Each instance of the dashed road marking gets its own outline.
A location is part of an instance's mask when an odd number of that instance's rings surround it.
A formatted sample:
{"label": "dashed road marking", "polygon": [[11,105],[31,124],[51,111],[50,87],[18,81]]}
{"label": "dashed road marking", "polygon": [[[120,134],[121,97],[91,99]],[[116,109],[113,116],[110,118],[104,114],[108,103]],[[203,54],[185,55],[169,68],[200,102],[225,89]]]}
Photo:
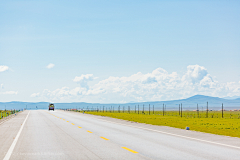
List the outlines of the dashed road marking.
{"label": "dashed road marking", "polygon": [[120,147],[122,148],[129,151],[133,153],[139,153],[135,151],[126,147]]}
{"label": "dashed road marking", "polygon": [[70,124],[74,125],[76,124],[72,123]]}
{"label": "dashed road marking", "polygon": [[79,126],[78,126],[78,128],[83,128]]}
{"label": "dashed road marking", "polygon": [[93,117],[95,118],[93,119],[96,119],[107,122],[120,125],[125,126],[131,127],[134,128],[142,129],[146,130],[160,133],[173,136],[178,137],[189,139],[190,139],[194,140],[208,143],[212,144],[219,145],[223,146],[228,147],[239,149],[240,149],[240,147],[226,144],[215,142],[201,139],[190,137],[176,134],[162,131],[157,130],[153,129],[146,128],[142,127],[139,127],[131,125],[124,124],[115,122],[110,122],[112,121],[105,120],[98,118]]}
{"label": "dashed road marking", "polygon": [[104,137],[99,137],[105,140],[110,140]]}
{"label": "dashed road marking", "polygon": [[92,133],[94,133],[88,130],[87,131],[87,132]]}

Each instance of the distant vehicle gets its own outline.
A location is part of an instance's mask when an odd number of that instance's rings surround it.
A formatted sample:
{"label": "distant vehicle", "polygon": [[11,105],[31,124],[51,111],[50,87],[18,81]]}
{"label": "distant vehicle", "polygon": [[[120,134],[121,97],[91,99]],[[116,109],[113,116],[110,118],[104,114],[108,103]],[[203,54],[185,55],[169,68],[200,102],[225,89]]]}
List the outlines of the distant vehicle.
{"label": "distant vehicle", "polygon": [[54,111],[54,104],[49,104],[49,111],[52,110]]}

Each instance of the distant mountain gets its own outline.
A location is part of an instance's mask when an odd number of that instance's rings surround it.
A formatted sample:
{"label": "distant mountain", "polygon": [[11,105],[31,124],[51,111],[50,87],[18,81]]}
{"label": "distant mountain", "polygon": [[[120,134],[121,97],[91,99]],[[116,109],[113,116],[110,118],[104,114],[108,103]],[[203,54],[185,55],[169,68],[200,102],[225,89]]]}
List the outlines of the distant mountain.
{"label": "distant mountain", "polygon": [[[175,100],[166,101],[144,102],[136,102],[121,104],[112,103],[112,104],[89,103],[82,102],[64,103],[55,103],[55,107],[58,108],[76,108],[93,109],[95,108],[102,109],[104,105],[105,110],[107,107],[108,109],[112,106],[113,107],[117,110],[118,106],[121,106],[121,110],[124,105],[126,110],[129,105],[131,109],[135,109],[135,105],[137,108],[138,106],[142,109],[145,107],[147,110],[150,104],[151,109],[154,106],[155,109],[162,109],[164,103],[164,107],[166,105],[167,109],[171,110],[178,109],[179,105],[182,104],[183,108],[184,109],[193,110],[191,109],[196,109],[197,103],[200,109],[201,108],[206,108],[208,102],[209,109],[213,109],[220,110],[223,102],[224,108],[233,109],[240,109],[240,98],[234,99],[228,99],[215,97],[200,95],[196,95],[191,97],[185,99]],[[47,109],[49,103],[47,102],[22,102],[15,101],[11,102],[0,102],[0,109],[5,109],[5,105],[7,109],[21,109],[25,108],[30,109]]]}

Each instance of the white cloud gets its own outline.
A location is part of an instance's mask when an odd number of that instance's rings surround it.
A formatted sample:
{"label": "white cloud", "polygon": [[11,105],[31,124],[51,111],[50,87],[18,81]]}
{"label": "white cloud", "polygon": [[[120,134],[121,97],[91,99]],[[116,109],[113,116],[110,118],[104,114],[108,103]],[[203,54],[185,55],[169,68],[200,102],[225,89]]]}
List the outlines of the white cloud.
{"label": "white cloud", "polygon": [[9,67],[4,65],[1,65],[0,68],[0,72],[3,72],[9,69]]}
{"label": "white cloud", "polygon": [[50,69],[54,67],[55,65],[51,63],[45,67],[49,69]]}
{"label": "white cloud", "polygon": [[34,93],[29,97],[39,97],[40,93]]}
{"label": "white cloud", "polygon": [[78,82],[81,86],[81,87],[88,88],[88,83],[87,85],[88,82],[93,80],[98,78],[96,77],[94,77],[93,74],[89,74],[83,75],[82,73],[82,75],[78,77],[77,75],[73,80],[74,82]]}
{"label": "white cloud", "polygon": [[18,91],[8,91],[4,92],[0,92],[0,94],[10,94],[10,95],[14,94],[18,94]]}
{"label": "white cloud", "polygon": [[191,83],[196,83],[201,81],[204,77],[208,75],[208,73],[206,69],[202,66],[196,65],[190,65],[187,67],[187,71],[186,73],[183,77],[182,76],[183,80],[193,82]]}
{"label": "white cloud", "polygon": [[72,102],[71,101],[99,102],[113,102],[117,103],[121,102],[140,101],[150,101],[171,100],[175,99],[186,98],[198,94],[213,96],[223,97],[230,96],[240,96],[240,83],[236,82],[220,83],[214,79],[212,77],[203,66],[195,65],[189,65],[186,70],[185,74],[181,75],[175,72],[169,73],[165,70],[161,68],[157,68],[150,73],[144,74],[139,72],[128,77],[114,77],[110,76],[109,78],[102,80],[92,86],[88,86],[87,82],[97,78],[90,74],[82,75],[79,77],[75,77],[73,81],[80,83],[80,87],[78,87],[71,89],[68,87],[63,87],[59,89],[52,91],[46,89],[38,96],[43,100]]}

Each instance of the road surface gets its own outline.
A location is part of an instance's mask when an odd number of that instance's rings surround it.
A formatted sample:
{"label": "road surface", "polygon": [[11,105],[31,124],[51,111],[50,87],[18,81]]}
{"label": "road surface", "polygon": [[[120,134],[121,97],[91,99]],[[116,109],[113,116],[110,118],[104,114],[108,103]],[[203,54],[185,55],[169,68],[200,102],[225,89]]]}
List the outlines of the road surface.
{"label": "road surface", "polygon": [[240,139],[231,137],[221,136],[204,133],[183,130],[169,127],[151,125],[136,123],[110,118],[66,111],[56,111],[37,110],[33,111],[25,111],[10,119],[0,125],[0,159],[9,159],[13,160],[18,159],[69,159],[154,159],[184,159],[224,159],[240,159]]}

